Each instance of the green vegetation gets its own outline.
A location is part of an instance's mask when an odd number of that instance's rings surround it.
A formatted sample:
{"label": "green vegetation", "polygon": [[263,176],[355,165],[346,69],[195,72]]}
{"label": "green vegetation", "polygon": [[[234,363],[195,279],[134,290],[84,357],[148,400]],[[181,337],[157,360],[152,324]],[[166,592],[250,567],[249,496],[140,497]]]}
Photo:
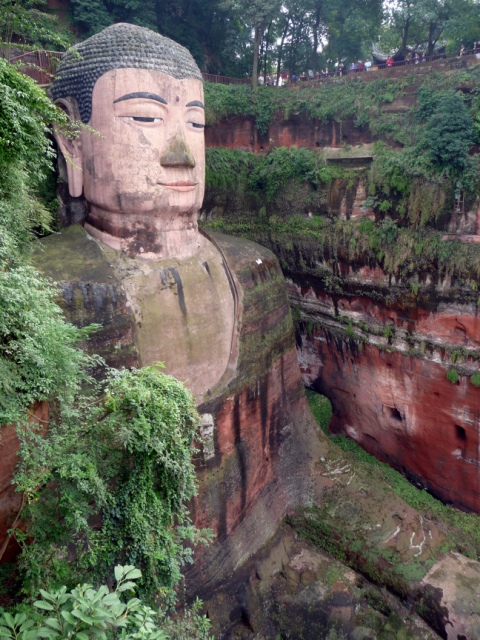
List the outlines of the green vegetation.
{"label": "green vegetation", "polygon": [[466,163],[468,153],[473,145],[474,137],[472,117],[468,111],[462,94],[451,90],[433,92],[429,87],[422,87],[418,93],[417,117],[426,122],[424,137],[422,142],[426,147],[434,164],[438,165],[440,169],[444,168],[463,169]]}
{"label": "green vegetation", "polygon": [[[376,0],[331,0],[327,3],[288,0],[282,3],[277,0],[262,1],[258,0],[223,0],[163,2],[159,0],[72,0],[70,18],[76,32],[90,35],[115,22],[127,22],[149,27],[185,45],[192,53],[203,70],[209,73],[245,77],[257,76],[257,72],[270,73],[286,68],[293,71],[310,66],[318,70],[339,57],[352,56],[357,59],[368,50],[382,19],[382,0]],[[328,50],[320,51],[319,38],[328,41]]]}
{"label": "green vegetation", "polygon": [[[234,114],[254,118],[264,128],[276,112],[287,118],[291,112],[323,123],[353,119],[358,127],[369,127],[376,140],[373,163],[354,169],[325,159],[321,150],[278,148],[262,155],[222,149],[207,149],[207,209],[211,202],[223,202],[225,213],[208,221],[207,227],[255,240],[271,248],[288,271],[299,270],[322,277],[330,270],[337,274],[339,259],[360,265],[379,266],[418,295],[420,286],[418,273],[431,272],[438,277],[451,276],[455,284],[472,288],[480,273],[480,249],[454,240],[443,239],[454,209],[454,194],[462,193],[466,210],[473,207],[480,188],[480,163],[478,154],[469,155],[475,139],[475,124],[480,112],[477,88],[480,84],[480,66],[444,74],[432,74],[424,78],[416,90],[416,107],[392,113],[384,107],[407,91],[411,93],[418,77],[339,82],[318,88],[301,87],[296,91],[272,91],[263,86],[254,94],[247,86],[206,86],[207,120],[212,123],[228,117],[231,102],[235,102]],[[375,219],[343,220],[337,218],[342,201],[351,200],[360,181],[364,183],[368,196],[364,206],[374,210]],[[469,94],[456,91],[459,86],[473,87]]]}
{"label": "green vegetation", "polygon": [[411,559],[407,562],[396,549],[381,549],[369,543],[362,531],[350,526],[348,522],[343,526],[342,519],[331,515],[328,508],[321,508],[314,506],[306,509],[302,513],[289,516],[287,520],[301,536],[323,549],[337,560],[353,568],[367,576],[376,584],[387,585],[389,589],[406,598],[410,593],[412,583],[420,581],[434,562],[433,558],[426,560],[419,560]]}
{"label": "green vegetation", "polygon": [[306,393],[310,407],[317,423],[324,433],[328,435],[328,429],[333,413],[332,405],[328,398],[311,390],[307,389]]}
{"label": "green vegetation", "polygon": [[[63,19],[68,20],[74,34],[91,35],[114,23],[127,22],[151,28],[181,43],[191,51],[203,71],[235,77],[253,77],[254,84],[259,73],[276,75],[285,70],[298,74],[309,69],[319,71],[327,67],[331,72],[340,59],[348,65],[354,60],[370,58],[372,54],[371,43],[375,42],[385,52],[401,49],[405,55],[408,47],[432,54],[438,46],[446,44],[449,51],[458,50],[462,41],[469,50],[480,33],[480,22],[476,0],[403,0],[393,3],[386,0],[283,0],[178,0],[167,2],[160,0],[71,0],[68,14],[61,12]],[[17,6],[24,4],[32,13],[44,4],[33,0],[1,0],[0,6],[13,13]]]}
{"label": "green vegetation", "polygon": [[[443,503],[425,490],[420,489],[410,482],[400,473],[365,451],[354,441],[343,435],[330,435],[330,440],[346,454],[350,460],[360,467],[371,479],[372,484],[388,486],[397,495],[412,507],[437,524],[447,537],[447,546],[458,551],[475,560],[480,562],[480,517],[472,513],[466,513]],[[324,415],[328,415],[329,399],[310,390],[307,395],[310,406],[319,425],[323,430],[325,423]],[[318,406],[323,407],[320,413]]]}
{"label": "green vegetation", "polygon": [[[74,406],[61,407],[50,419],[48,432],[44,438],[43,428],[28,423],[19,431],[21,460],[14,481],[23,496],[22,525],[11,532],[23,546],[20,564],[24,573],[25,589],[34,594],[41,585],[56,588],[63,584],[69,587],[88,579],[104,580],[117,562],[133,563],[142,570],[141,593],[152,599],[162,594],[163,601],[174,598],[173,589],[181,577],[181,566],[192,558],[191,545],[184,547],[184,541],[193,544],[209,540],[209,531],[199,531],[191,524],[187,503],[196,492],[195,473],[191,458],[194,451],[193,440],[199,437],[199,420],[191,394],[181,383],[152,366],[139,370],[110,372],[104,393],[96,398],[76,396]],[[69,549],[77,548],[73,558]]]}
{"label": "green vegetation", "polygon": [[54,107],[39,87],[28,78],[20,74],[4,60],[0,59],[0,172],[2,176],[0,189],[0,423],[17,422],[34,402],[57,397],[66,400],[76,393],[84,377],[82,373],[89,364],[89,358],[75,347],[86,334],[63,321],[60,311],[53,301],[56,292],[47,280],[34,271],[27,263],[28,254],[35,231],[41,232],[49,228],[50,214],[35,194],[51,169],[51,163],[54,153],[50,142],[46,135],[48,126],[54,123],[65,127],[65,116]]}
{"label": "green vegetation", "polygon": [[7,52],[11,46],[15,50],[22,49],[41,48],[63,50],[73,42],[73,35],[64,24],[57,19],[55,15],[48,11],[47,0],[0,0],[0,47],[5,47]]}
{"label": "green vegetation", "polygon": [[470,381],[475,387],[480,387],[480,372],[476,372],[471,376]]}
{"label": "green vegetation", "polygon": [[357,176],[334,165],[326,165],[321,153],[302,148],[279,147],[264,155],[258,155],[248,152],[218,148],[206,148],[206,187],[215,192],[234,189],[240,194],[244,194],[261,205],[271,203],[284,191],[285,185],[301,185],[307,182],[314,188],[331,185],[334,179],[354,180]]}
{"label": "green vegetation", "polygon": [[275,115],[280,112],[287,119],[292,114],[301,114],[324,122],[333,121],[340,122],[348,118],[355,118],[359,126],[363,126],[370,120],[379,115],[379,108],[382,103],[390,103],[401,93],[405,86],[414,82],[417,78],[411,77],[403,80],[379,78],[367,83],[357,79],[347,82],[341,81],[318,87],[301,87],[296,91],[273,91],[267,87],[259,87],[255,93],[248,85],[225,85],[205,83],[206,123],[211,125],[230,117],[239,115],[253,118],[260,133],[265,134]]}
{"label": "green vegetation", "polygon": [[351,220],[332,220],[321,216],[309,217],[297,215],[283,221],[275,217],[234,221],[214,220],[203,225],[207,228],[255,240],[272,249],[281,260],[285,270],[292,272],[304,272],[326,278],[326,290],[335,290],[342,285],[342,279],[328,278],[324,262],[336,265],[341,258],[373,266],[380,265],[386,274],[393,274],[403,279],[415,278],[420,271],[436,272],[439,277],[454,276],[457,282],[468,285],[480,275],[480,249],[473,244],[466,244],[456,239],[445,241],[443,232],[427,229],[402,228],[394,221],[386,220],[377,224],[366,218],[360,224]]}
{"label": "green vegetation", "polygon": [[18,613],[0,612],[0,636],[9,640],[36,640],[44,637],[50,640],[60,639],[85,640],[89,638],[133,640],[196,640],[209,640],[210,623],[206,617],[199,614],[200,602],[195,603],[190,611],[175,622],[171,621],[162,608],[153,609],[137,598],[132,597],[126,601],[122,599],[125,595],[133,593],[136,587],[135,581],[141,577],[141,571],[132,566],[119,566],[114,569],[116,587],[112,592],[105,584],[97,588],[87,583],[80,585],[69,591],[64,586],[53,593],[40,588],[42,599],[34,602],[33,606],[23,605]]}
{"label": "green vegetation", "polygon": [[460,379],[460,376],[456,369],[451,368],[447,371],[446,375],[446,379],[453,384],[457,384]]}

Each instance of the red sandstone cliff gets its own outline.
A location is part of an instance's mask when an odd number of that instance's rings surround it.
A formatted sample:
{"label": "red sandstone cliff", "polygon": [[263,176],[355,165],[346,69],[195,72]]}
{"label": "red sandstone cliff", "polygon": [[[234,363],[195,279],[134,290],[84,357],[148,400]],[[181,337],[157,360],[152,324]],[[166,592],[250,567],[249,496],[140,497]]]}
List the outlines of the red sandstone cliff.
{"label": "red sandstone cliff", "polygon": [[[11,425],[2,425],[0,433],[1,454],[0,475],[0,548],[3,552],[1,561],[5,562],[18,554],[19,549],[15,539],[10,540],[7,533],[12,524],[19,525],[17,518],[22,506],[22,495],[16,492],[12,480],[17,462],[17,455],[19,444],[15,427]],[[36,423],[43,429],[48,422],[49,408],[48,402],[43,402],[36,405],[31,411],[31,421]]]}
{"label": "red sandstone cliff", "polygon": [[[343,327],[327,328],[326,322],[308,329],[307,324],[301,324],[298,344],[300,363],[305,383],[328,396],[334,406],[333,431],[344,432],[357,441],[367,450],[405,473],[420,486],[428,489],[443,500],[480,513],[479,446],[480,390],[471,383],[468,376],[461,376],[455,385],[446,379],[447,362],[442,362],[441,354],[446,338],[461,339],[456,332],[461,325],[478,326],[478,318],[471,315],[428,313],[417,323],[408,318],[398,318],[398,310],[392,310],[397,322],[418,328],[414,338],[420,341],[425,334],[438,345],[427,355],[413,355],[394,350],[385,338],[379,339],[379,345],[359,342],[349,336]],[[377,306],[369,312],[377,312],[377,320],[386,310]],[[479,330],[473,332],[473,342],[478,344]],[[445,330],[451,325],[451,333]]]}

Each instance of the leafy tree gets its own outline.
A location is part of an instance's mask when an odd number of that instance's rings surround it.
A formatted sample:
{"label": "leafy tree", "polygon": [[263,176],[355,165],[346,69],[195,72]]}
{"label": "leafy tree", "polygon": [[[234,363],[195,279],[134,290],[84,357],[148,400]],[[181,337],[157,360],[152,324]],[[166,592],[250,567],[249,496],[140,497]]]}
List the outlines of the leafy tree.
{"label": "leafy tree", "polygon": [[261,68],[266,74],[276,70],[278,76],[283,68],[287,68],[292,72],[299,72],[309,68],[315,70],[327,65],[332,69],[335,62],[340,59],[358,59],[369,46],[382,19],[382,7],[381,0],[346,0],[341,3],[337,0],[287,0],[272,15],[267,21],[260,47]]}
{"label": "leafy tree", "polygon": [[0,0],[0,43],[9,50],[13,42],[17,48],[22,44],[35,47],[46,48],[65,49],[72,41],[72,34],[52,14],[47,12],[47,0]]}
{"label": "leafy tree", "polygon": [[245,40],[240,34],[242,26],[235,17],[224,8],[220,0],[210,0],[206,2],[199,0],[175,0],[168,2],[157,0],[72,0],[72,16],[74,24],[88,37],[111,24],[122,21],[140,25],[155,30],[187,47],[203,71],[218,73],[222,71],[222,67],[231,66],[230,73],[239,75],[239,63],[237,52],[239,47],[244,49]]}
{"label": "leafy tree", "polygon": [[465,168],[467,161],[467,155],[474,142],[474,130],[472,118],[468,111],[462,94],[453,90],[442,91],[433,94],[427,90],[422,90],[419,95],[419,116],[426,119],[426,127],[423,139],[424,146],[428,150],[433,163],[442,168],[451,168],[455,170],[461,170]]}
{"label": "leafy tree", "polygon": [[144,1],[138,0],[72,0],[72,10],[74,23],[80,27],[87,37],[116,22],[123,21],[154,29],[158,26],[156,20],[156,4],[155,0],[148,0]]}
{"label": "leafy tree", "polygon": [[252,75],[252,83],[254,90],[257,86],[258,82],[259,60],[259,51],[262,39],[271,20],[278,14],[281,4],[281,0],[226,0],[224,6],[228,8],[251,29],[253,36],[252,48],[253,52]]}
{"label": "leafy tree", "polygon": [[387,14],[386,27],[381,36],[380,45],[387,50],[398,48],[405,54],[409,46],[425,50],[427,55],[433,54],[435,47],[441,42],[453,37],[454,41],[454,48],[458,49],[462,40],[466,38],[466,44],[472,46],[474,41],[478,36],[478,2],[474,0],[389,0],[386,4]]}
{"label": "leafy tree", "polygon": [[452,51],[458,51],[462,43],[464,44],[467,49],[472,48],[474,43],[480,39],[480,6],[478,0],[456,0],[455,7],[455,11],[453,11],[445,25],[444,35],[447,40],[448,49]]}

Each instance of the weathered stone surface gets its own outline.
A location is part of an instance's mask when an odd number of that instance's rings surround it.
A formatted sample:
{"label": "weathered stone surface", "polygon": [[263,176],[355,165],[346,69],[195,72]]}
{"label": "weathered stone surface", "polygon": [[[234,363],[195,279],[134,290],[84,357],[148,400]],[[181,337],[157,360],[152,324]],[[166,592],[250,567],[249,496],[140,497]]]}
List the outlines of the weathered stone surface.
{"label": "weathered stone surface", "polygon": [[473,640],[480,637],[480,604],[478,598],[478,594],[480,587],[480,565],[457,553],[451,553],[445,556],[434,565],[422,581],[422,585],[426,593],[437,598],[439,617],[443,626],[444,637],[448,640],[455,640],[462,639]]}
{"label": "weathered stone surface", "polygon": [[218,123],[211,127],[207,126],[205,130],[205,140],[206,146],[240,149],[246,151],[261,152],[266,151],[274,147],[287,147],[294,146],[315,149],[322,147],[339,147],[343,145],[358,145],[372,142],[372,135],[368,129],[355,127],[353,120],[341,123],[333,121],[327,123],[307,118],[303,115],[292,115],[286,121],[279,114],[269,127],[268,134],[262,135],[258,133],[253,120],[242,117],[236,117]]}
{"label": "weathered stone surface", "polygon": [[[445,537],[436,525],[419,514],[396,495],[381,474],[376,475],[320,436],[320,448],[312,477],[316,508],[298,509],[289,519],[290,525],[279,529],[268,543],[217,587],[204,593],[207,610],[214,622],[215,638],[275,638],[279,635],[305,640],[336,637],[344,638],[428,638],[432,640],[445,629],[438,617],[438,594],[420,583],[437,558],[441,558]],[[446,603],[440,608],[447,617],[453,609]],[[433,625],[437,633],[418,618],[419,613]],[[456,576],[451,566],[447,575]],[[333,559],[332,555],[342,559],[343,563]]]}
{"label": "weathered stone surface", "polygon": [[[290,288],[293,302],[306,322],[300,325],[298,345],[301,368],[305,383],[330,397],[334,407],[333,430],[344,432],[357,441],[367,450],[406,473],[416,482],[446,501],[479,512],[480,508],[478,445],[478,403],[479,391],[468,379],[478,368],[480,326],[476,306],[467,304],[438,304],[437,309],[423,309],[413,304],[402,307],[365,297],[334,296],[315,290],[314,286],[300,288],[292,284]],[[455,385],[446,379],[447,370],[455,366],[463,374]],[[461,363],[454,365],[455,352],[461,355]]]}
{"label": "weathered stone surface", "polygon": [[[235,313],[237,352],[234,362],[203,397],[199,410],[205,416],[204,427],[210,433],[209,440],[197,461],[200,485],[199,494],[192,506],[195,521],[198,525],[211,527],[217,535],[216,541],[206,549],[199,550],[196,564],[186,573],[189,593],[210,594],[270,538],[288,511],[309,500],[312,495],[311,474],[319,443],[305,397],[296,354],[293,328],[284,279],[276,259],[270,251],[250,242],[215,234],[212,239],[222,256],[239,292]],[[102,353],[109,364],[136,363],[151,364],[155,359],[139,338],[138,320],[132,310],[132,296],[122,279],[143,277],[141,262],[122,256],[122,269],[112,260],[111,251],[90,237],[78,226],[43,241],[44,251],[37,254],[37,266],[57,281],[63,292],[63,304],[70,320],[83,326],[96,319],[105,326],[101,330]],[[116,309],[104,298],[96,307],[87,295],[72,296],[71,292],[103,291],[107,285],[115,292]],[[154,331],[151,320],[155,318],[160,332],[163,320],[157,309],[144,307],[142,321]],[[176,363],[167,363],[167,373],[177,374]],[[218,355],[212,341],[210,358],[215,360]],[[204,338],[200,324],[197,338],[201,343]],[[93,352],[99,344],[87,345]],[[182,261],[178,261],[178,270],[182,272]],[[205,325],[205,337],[210,328]],[[187,379],[187,387],[194,383]],[[176,345],[180,350],[187,345]],[[115,348],[120,340],[121,349]]]}
{"label": "weathered stone surface", "polygon": [[101,326],[91,336],[88,342],[89,350],[102,356],[109,365],[115,368],[137,366],[139,362],[137,349],[134,345],[134,325],[131,313],[127,307],[127,297],[120,284],[116,281],[114,271],[107,261],[95,240],[86,234],[80,226],[71,226],[59,236],[52,236],[39,246],[34,256],[34,265],[58,284],[61,293],[58,300],[68,321],[73,322],[81,328],[94,323]]}

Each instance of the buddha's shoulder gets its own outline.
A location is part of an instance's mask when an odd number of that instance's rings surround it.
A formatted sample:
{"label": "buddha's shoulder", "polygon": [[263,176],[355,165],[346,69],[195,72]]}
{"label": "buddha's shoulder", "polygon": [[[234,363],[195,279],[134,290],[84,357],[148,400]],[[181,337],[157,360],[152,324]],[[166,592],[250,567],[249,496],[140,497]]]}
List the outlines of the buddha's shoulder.
{"label": "buddha's shoulder", "polygon": [[271,277],[275,275],[282,275],[277,259],[273,253],[268,249],[256,243],[242,238],[216,233],[208,232],[208,235],[211,239],[223,253],[229,267],[241,282],[249,282],[255,274],[263,273],[267,274]]}
{"label": "buddha's shoulder", "polygon": [[97,243],[80,225],[74,225],[60,232],[39,240],[33,255],[33,264],[37,269],[58,282],[74,281],[100,283],[111,283],[114,278],[113,270]]}

